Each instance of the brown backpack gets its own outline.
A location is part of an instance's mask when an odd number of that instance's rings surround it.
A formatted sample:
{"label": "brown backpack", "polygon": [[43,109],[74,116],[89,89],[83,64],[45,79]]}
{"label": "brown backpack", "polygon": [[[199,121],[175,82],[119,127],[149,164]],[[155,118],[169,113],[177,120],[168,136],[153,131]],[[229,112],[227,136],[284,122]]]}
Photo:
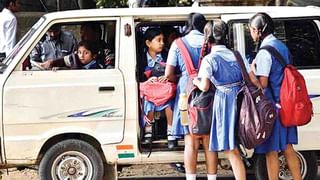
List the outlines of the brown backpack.
{"label": "brown backpack", "polygon": [[239,118],[238,125],[238,137],[240,142],[245,148],[250,149],[254,148],[258,145],[261,144],[269,138],[271,134],[277,114],[275,105],[265,97],[261,89],[257,88],[256,86],[251,83],[242,58],[239,52],[234,52],[237,60],[240,66],[242,75],[243,76],[244,84],[241,88],[237,95],[238,113]]}

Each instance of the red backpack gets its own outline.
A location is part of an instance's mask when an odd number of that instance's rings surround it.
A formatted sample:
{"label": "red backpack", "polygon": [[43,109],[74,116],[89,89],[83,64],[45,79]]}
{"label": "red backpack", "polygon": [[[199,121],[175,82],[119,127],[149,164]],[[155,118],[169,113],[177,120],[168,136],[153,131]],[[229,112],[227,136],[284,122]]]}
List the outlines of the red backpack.
{"label": "red backpack", "polygon": [[[192,82],[193,78],[196,78],[198,73],[198,69],[195,69],[190,55],[188,49],[185,44],[181,38],[176,40],[177,46],[179,49],[185,64],[185,66],[189,76],[189,79],[186,87],[186,91],[188,98],[188,107],[187,112],[188,110],[189,130],[191,135],[195,135],[197,136],[206,135],[210,133],[212,119],[213,107],[213,102],[215,93],[215,89],[212,84],[207,92],[203,92],[195,86],[194,86]],[[200,68],[202,54],[199,60],[199,66]],[[204,48],[200,51],[203,52]]]}
{"label": "red backpack", "polygon": [[310,122],[313,115],[313,110],[312,103],[309,98],[304,78],[298,71],[297,68],[290,64],[286,64],[284,59],[280,53],[272,46],[266,46],[259,48],[266,50],[273,56],[277,59],[284,68],[284,78],[283,78],[280,90],[280,107],[281,105],[280,113],[280,117],[282,124],[286,127],[297,126],[301,126],[306,124]]}

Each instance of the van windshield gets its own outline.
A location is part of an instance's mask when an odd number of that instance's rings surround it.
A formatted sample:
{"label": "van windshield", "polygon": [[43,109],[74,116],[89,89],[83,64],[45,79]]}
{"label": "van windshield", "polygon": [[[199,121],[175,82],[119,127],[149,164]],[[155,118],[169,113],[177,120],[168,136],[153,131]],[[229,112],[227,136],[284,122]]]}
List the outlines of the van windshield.
{"label": "van windshield", "polygon": [[0,63],[0,73],[2,73],[6,70],[8,66],[16,56],[22,48],[29,40],[35,32],[41,25],[45,20],[45,18],[43,17],[39,19],[32,27],[21,39],[14,47],[10,54],[1,62]]}

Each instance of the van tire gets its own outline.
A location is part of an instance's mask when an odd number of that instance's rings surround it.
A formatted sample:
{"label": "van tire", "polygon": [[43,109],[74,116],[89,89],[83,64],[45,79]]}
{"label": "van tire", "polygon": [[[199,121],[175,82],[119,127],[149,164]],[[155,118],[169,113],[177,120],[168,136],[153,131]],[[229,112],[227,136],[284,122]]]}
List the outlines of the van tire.
{"label": "van tire", "polygon": [[[302,177],[302,179],[307,180],[315,180],[317,176],[318,167],[317,164],[317,157],[314,151],[301,151],[296,153],[300,162],[300,166]],[[266,165],[266,160],[264,155],[256,155],[256,159],[255,163],[254,170],[257,180],[267,180],[268,178],[267,170]],[[285,173],[289,171],[286,166],[286,162],[283,162],[284,158],[284,154],[279,154],[280,166],[279,180],[290,179],[292,179],[292,177],[289,178],[289,175]]]}
{"label": "van tire", "polygon": [[87,180],[96,179],[103,179],[104,169],[102,159],[97,150],[93,146],[88,143],[84,141],[73,139],[69,139],[60,142],[52,146],[44,155],[40,163],[39,168],[39,178],[44,180],[67,179],[68,176],[71,179],[83,179]]}

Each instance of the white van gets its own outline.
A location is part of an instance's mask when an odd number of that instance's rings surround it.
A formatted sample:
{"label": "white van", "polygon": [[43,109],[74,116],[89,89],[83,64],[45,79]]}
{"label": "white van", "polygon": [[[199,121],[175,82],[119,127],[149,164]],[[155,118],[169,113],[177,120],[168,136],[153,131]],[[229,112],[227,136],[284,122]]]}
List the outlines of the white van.
{"label": "white van", "polygon": [[[141,142],[142,132],[138,122],[141,117],[139,102],[139,68],[141,64],[141,52],[142,44],[141,33],[148,27],[153,26],[165,28],[171,26],[177,29],[182,29],[189,13],[194,12],[203,13],[207,19],[221,18],[228,23],[229,28],[228,32],[229,45],[232,49],[239,50],[244,56],[251,57],[254,51],[254,47],[247,27],[248,19],[257,12],[266,12],[274,18],[276,36],[287,44],[292,53],[294,63],[305,77],[308,88],[314,107],[314,113],[313,120],[307,125],[299,128],[299,143],[295,148],[298,152],[303,179],[315,179],[317,174],[317,159],[320,153],[320,81],[320,8],[314,7],[243,7],[189,7],[110,9],[81,10],[52,13],[44,15],[17,44],[14,49],[0,65],[1,107],[0,115],[1,121],[0,126],[1,150],[0,163],[2,168],[35,165],[39,165],[40,179],[102,179],[103,174],[107,179],[117,179],[117,167],[124,165],[154,163],[183,162],[183,140],[179,140],[178,147],[173,150],[168,150],[166,145],[165,128],[160,120],[155,129],[156,134],[151,148]],[[99,22],[103,31],[103,39],[115,49],[115,67],[111,69],[71,70],[41,71],[34,68],[30,69],[26,67],[31,51],[40,41],[50,27],[55,24],[60,24],[65,29],[71,31],[80,41],[79,32],[80,24],[87,21]],[[254,168],[257,179],[263,179],[267,176],[263,157],[250,152],[249,161],[254,164]],[[279,175],[280,179],[290,179],[284,159],[280,155],[281,169]],[[199,161],[204,161],[203,153],[200,153]],[[224,154],[220,154],[219,158],[224,158]]]}

